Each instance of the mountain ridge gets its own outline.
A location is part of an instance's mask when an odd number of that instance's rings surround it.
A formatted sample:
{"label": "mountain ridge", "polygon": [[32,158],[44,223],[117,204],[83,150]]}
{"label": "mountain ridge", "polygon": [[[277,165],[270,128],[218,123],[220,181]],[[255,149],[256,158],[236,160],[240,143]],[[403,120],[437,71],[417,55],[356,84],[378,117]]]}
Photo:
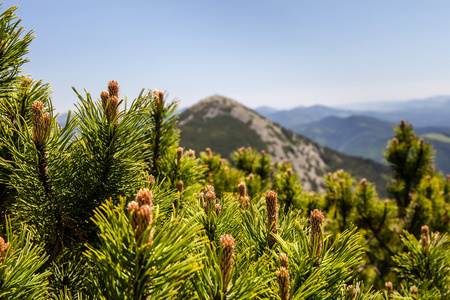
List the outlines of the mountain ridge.
{"label": "mountain ridge", "polygon": [[366,177],[371,181],[375,181],[383,190],[389,176],[389,172],[387,168],[373,161],[349,156],[321,146],[309,139],[291,131],[275,123],[251,109],[231,99],[218,95],[213,95],[198,102],[180,114],[178,126],[181,130],[180,138],[182,146],[198,151],[202,151],[207,147],[227,158],[231,152],[243,146],[265,151],[272,156],[274,162],[285,160],[291,163],[294,170],[299,173],[303,186],[308,190],[314,189],[318,191],[323,191],[325,186],[323,176],[328,172],[343,168],[359,178]]}

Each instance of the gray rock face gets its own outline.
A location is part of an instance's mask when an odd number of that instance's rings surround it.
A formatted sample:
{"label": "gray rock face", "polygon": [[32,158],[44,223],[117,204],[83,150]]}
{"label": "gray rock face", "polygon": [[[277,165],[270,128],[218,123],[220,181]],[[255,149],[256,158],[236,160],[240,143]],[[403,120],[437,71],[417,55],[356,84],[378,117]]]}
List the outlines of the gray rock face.
{"label": "gray rock face", "polygon": [[214,95],[201,101],[189,109],[180,117],[179,126],[181,128],[192,120],[201,113],[203,120],[213,119],[219,116],[229,116],[245,124],[258,135],[267,146],[267,153],[271,155],[272,159],[275,163],[285,160],[291,163],[294,170],[299,173],[304,188],[308,190],[314,189],[320,192],[324,191],[324,181],[323,176],[327,170],[327,165],[321,155],[321,147],[307,139],[288,131],[264,117],[233,100],[218,95]]}

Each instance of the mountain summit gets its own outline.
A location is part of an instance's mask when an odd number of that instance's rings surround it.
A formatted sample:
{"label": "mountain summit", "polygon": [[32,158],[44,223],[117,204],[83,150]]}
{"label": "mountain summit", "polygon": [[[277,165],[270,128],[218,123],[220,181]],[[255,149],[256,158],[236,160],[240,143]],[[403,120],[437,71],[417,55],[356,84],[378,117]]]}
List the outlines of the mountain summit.
{"label": "mountain summit", "polygon": [[305,189],[310,190],[323,191],[325,187],[323,176],[328,172],[343,169],[349,172],[358,179],[364,177],[373,182],[377,183],[380,188],[384,190],[389,172],[387,168],[371,160],[348,156],[320,146],[309,139],[286,129],[262,116],[254,111],[231,99],[218,95],[213,95],[199,102],[180,114],[178,126],[181,130],[181,145],[196,151],[203,151],[207,146],[227,159],[233,151],[241,147],[251,147],[259,151],[264,150],[271,155],[275,163],[285,160],[291,163],[294,170],[298,172]]}

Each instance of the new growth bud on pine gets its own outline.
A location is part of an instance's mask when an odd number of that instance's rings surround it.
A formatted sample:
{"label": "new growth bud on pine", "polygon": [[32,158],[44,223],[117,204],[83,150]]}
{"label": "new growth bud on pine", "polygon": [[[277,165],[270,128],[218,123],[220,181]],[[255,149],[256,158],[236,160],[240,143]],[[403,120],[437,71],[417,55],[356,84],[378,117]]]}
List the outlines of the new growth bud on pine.
{"label": "new growth bud on pine", "polygon": [[156,106],[157,112],[161,113],[163,111],[164,105],[164,93],[161,91],[156,90],[158,89],[154,89],[153,92],[156,97]]}
{"label": "new growth bud on pine", "polygon": [[216,203],[216,196],[214,190],[215,189],[211,186],[207,186],[205,189],[204,200],[204,208],[206,215],[210,216],[211,218],[211,213],[215,211]]}
{"label": "new growth bud on pine", "polygon": [[346,288],[346,294],[345,299],[354,299],[357,295],[357,290],[352,286],[354,285],[348,285]]}
{"label": "new growth bud on pine", "polygon": [[212,156],[212,152],[210,148],[208,146],[205,150],[208,157],[209,158],[213,157]]}
{"label": "new growth bud on pine", "polygon": [[290,282],[290,278],[288,270],[284,267],[281,267],[277,272],[277,279],[279,287],[280,293],[280,298],[283,300],[288,300],[289,298]]}
{"label": "new growth bud on pine", "polygon": [[415,286],[411,286],[410,289],[410,293],[413,295],[418,295],[418,288]]}
{"label": "new growth bud on pine", "polygon": [[227,234],[220,237],[220,246],[221,250],[220,261],[220,269],[222,277],[222,280],[224,291],[227,291],[227,287],[231,276],[233,260],[233,255],[234,253],[235,241],[231,234]]}
{"label": "new growth bud on pine", "polygon": [[241,205],[241,208],[246,209],[248,208],[250,201],[250,200],[246,193],[246,186],[244,182],[242,182],[238,184],[239,196],[239,201]]}
{"label": "new growth bud on pine", "polygon": [[33,134],[33,138],[35,145],[39,147],[43,145],[48,133],[50,126],[50,116],[48,113],[44,113],[44,104],[40,101],[35,101],[32,105],[32,118]]}
{"label": "new growth bud on pine", "polygon": [[142,188],[144,189],[140,189],[136,197],[136,201],[140,206],[145,205],[153,206],[153,196],[152,191],[146,188]]}
{"label": "new growth bud on pine", "polygon": [[220,204],[216,204],[215,207],[215,212],[217,216],[219,216],[221,212],[221,205]]}
{"label": "new growth bud on pine", "polygon": [[107,91],[102,91],[100,95],[100,96],[102,103],[102,107],[104,111],[106,110],[108,103],[109,95]]}
{"label": "new growth bud on pine", "polygon": [[271,249],[276,242],[276,240],[270,233],[277,234],[278,210],[277,196],[276,192],[270,190],[265,193],[265,197],[267,210],[267,215],[266,226],[268,231],[270,231],[269,240],[269,246]]}
{"label": "new growth bud on pine", "polygon": [[113,80],[111,80],[108,84],[108,89],[109,95],[111,98],[114,97],[119,97],[119,86],[117,81]]}
{"label": "new growth bud on pine", "polygon": [[280,266],[286,268],[287,270],[289,266],[288,259],[287,255],[284,253],[279,253],[278,255],[280,262]]}
{"label": "new growth bud on pine", "polygon": [[181,193],[183,192],[184,188],[184,182],[181,180],[180,179],[177,183],[177,191]]}
{"label": "new growth bud on pine", "polygon": [[[324,218],[323,213],[316,209],[315,210],[311,212],[310,219],[310,224],[311,228],[310,235],[310,250],[312,254],[313,257],[319,257],[321,253],[322,247],[323,224]],[[314,254],[314,248],[316,244],[316,251]]]}
{"label": "new growth bud on pine", "polygon": [[[119,101],[118,97],[114,96],[109,98],[109,103],[106,112],[106,116],[109,123],[113,121],[117,116],[119,112]],[[118,120],[116,120],[115,124],[117,127],[118,123]]]}
{"label": "new growth bud on pine", "polygon": [[429,250],[430,242],[430,234],[429,227],[426,225],[425,225],[421,227],[422,236],[421,239],[422,247],[423,247],[425,251],[427,251]]}
{"label": "new growth bud on pine", "polygon": [[[145,188],[140,190],[137,194],[136,201],[132,201],[127,205],[127,210],[131,216],[130,222],[135,233],[135,237],[136,241],[140,240],[145,230],[146,230],[153,220],[153,196],[151,191]],[[149,235],[148,244],[152,244],[153,233],[153,229]]]}
{"label": "new growth bud on pine", "polygon": [[3,260],[6,255],[7,249],[8,251],[9,243],[5,243],[4,239],[1,236],[0,238],[0,263],[4,261]]}
{"label": "new growth bud on pine", "polygon": [[189,149],[188,154],[189,157],[191,158],[195,158],[195,151],[191,149]]}
{"label": "new growth bud on pine", "polygon": [[393,286],[392,282],[388,281],[390,282],[386,282],[385,285],[386,289],[388,293],[388,294],[392,294],[393,292]]}
{"label": "new growth bud on pine", "polygon": [[135,201],[131,201],[127,206],[127,210],[130,215],[133,214],[130,220],[130,222],[132,226],[133,229],[136,230],[138,223],[137,217],[136,215],[139,210],[139,204]]}
{"label": "new growth bud on pine", "polygon": [[[113,80],[108,83],[108,92],[106,91],[101,92],[100,96],[102,103],[102,107],[104,111],[108,124],[112,122],[117,116],[119,112],[119,86],[117,82]],[[118,120],[116,120],[115,125],[116,127],[118,124]]]}
{"label": "new growth bud on pine", "polygon": [[183,149],[182,147],[178,147],[177,150],[176,161],[177,159],[177,164],[179,164],[183,156]]}

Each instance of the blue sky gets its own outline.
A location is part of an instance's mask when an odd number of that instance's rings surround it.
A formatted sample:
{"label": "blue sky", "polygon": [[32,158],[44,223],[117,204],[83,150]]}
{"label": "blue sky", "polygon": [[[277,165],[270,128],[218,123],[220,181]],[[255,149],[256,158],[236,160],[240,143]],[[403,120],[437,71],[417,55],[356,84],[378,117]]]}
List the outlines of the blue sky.
{"label": "blue sky", "polygon": [[53,91],[53,103],[58,111],[73,109],[76,98],[70,86],[75,86],[80,92],[87,89],[96,99],[111,79],[117,80],[121,88],[121,96],[136,97],[142,88],[155,88],[167,91],[170,99],[179,99],[183,108],[213,94],[220,94],[234,99],[250,107],[265,105],[281,108],[318,104],[332,105],[380,100],[403,100],[450,94],[450,1],[350,1],[254,0],[200,1],[175,0],[159,1],[106,1],[100,0],[54,1],[17,0],[4,2],[2,9],[14,5],[20,6],[16,13],[22,18],[26,30],[34,29],[36,37],[30,47],[29,62],[24,69],[34,77],[51,83]]}

